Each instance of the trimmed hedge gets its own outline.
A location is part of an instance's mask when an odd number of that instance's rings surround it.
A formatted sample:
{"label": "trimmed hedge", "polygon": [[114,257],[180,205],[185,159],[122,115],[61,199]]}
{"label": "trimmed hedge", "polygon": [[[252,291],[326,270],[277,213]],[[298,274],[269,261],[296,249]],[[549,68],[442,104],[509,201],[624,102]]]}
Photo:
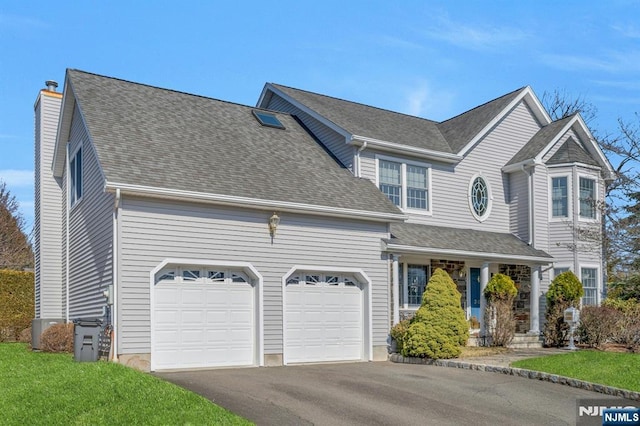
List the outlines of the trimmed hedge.
{"label": "trimmed hedge", "polygon": [[5,341],[17,341],[22,331],[30,326],[35,313],[34,298],[34,272],[28,272],[9,270],[0,270],[0,342]]}
{"label": "trimmed hedge", "polygon": [[516,323],[513,305],[514,299],[517,294],[517,288],[514,282],[509,276],[498,273],[492,277],[484,291],[484,295],[488,302],[484,315],[487,330],[491,336],[491,345],[506,347],[511,343],[515,335]]}
{"label": "trimmed hedge", "polygon": [[568,324],[564,322],[564,311],[571,306],[577,306],[584,293],[581,282],[571,270],[560,274],[553,280],[546,295],[547,303],[547,307],[545,315],[545,324],[543,332],[545,346],[550,347],[562,347],[569,334],[570,329]]}

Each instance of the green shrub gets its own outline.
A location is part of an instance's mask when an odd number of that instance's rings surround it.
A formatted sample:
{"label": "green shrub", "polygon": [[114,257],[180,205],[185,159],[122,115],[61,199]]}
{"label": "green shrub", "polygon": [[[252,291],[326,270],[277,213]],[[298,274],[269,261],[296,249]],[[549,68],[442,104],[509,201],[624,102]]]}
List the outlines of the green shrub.
{"label": "green shrub", "polygon": [[404,337],[407,330],[410,324],[410,319],[404,319],[397,324],[391,329],[390,333],[391,337],[395,340],[396,344],[396,351],[401,354],[404,344]]}
{"label": "green shrub", "polygon": [[580,342],[591,347],[599,347],[612,339],[619,331],[619,325],[622,318],[622,312],[614,308],[606,306],[585,306],[580,313],[580,323],[576,330],[576,334]]}
{"label": "green shrub", "polygon": [[47,352],[61,352],[72,353],[74,349],[73,345],[74,335],[74,323],[67,323],[65,324],[55,324],[47,328],[42,334],[40,338],[40,350]]}
{"label": "green shrub", "polygon": [[564,320],[564,312],[567,308],[578,305],[583,293],[582,285],[577,276],[571,270],[558,275],[552,282],[546,295],[547,305],[545,316],[545,324],[543,332],[545,346],[551,346],[562,347],[569,334],[570,329],[568,324]]}
{"label": "green shrub", "polygon": [[514,298],[517,294],[517,289],[514,282],[509,276],[502,274],[495,274],[491,279],[485,288],[484,295],[488,302],[485,313],[485,322],[488,333],[491,337],[491,346],[506,346],[511,343],[515,334],[516,323],[514,314],[513,305]]}
{"label": "green shrub", "polygon": [[610,307],[618,310],[622,312],[625,312],[636,307],[639,303],[634,299],[625,299],[627,300],[611,297],[610,293],[609,296],[602,302],[602,306]]}
{"label": "green shrub", "polygon": [[484,291],[485,298],[490,302],[498,300],[511,300],[512,302],[517,293],[517,288],[513,280],[509,276],[499,273],[494,275],[488,283]]}
{"label": "green shrub", "polygon": [[569,302],[569,306],[575,306],[579,303],[580,299],[584,294],[583,288],[581,283],[577,276],[571,271],[567,271],[558,275],[552,282],[546,295],[547,302],[548,306],[558,302]]}
{"label": "green shrub", "polygon": [[9,270],[0,270],[0,341],[16,341],[22,331],[30,326],[35,313],[34,306],[34,272],[28,272]]}
{"label": "green shrub", "polygon": [[465,315],[460,305],[461,296],[452,280],[446,272],[441,269],[436,269],[430,279],[424,294],[421,306],[415,314],[402,338],[403,344],[402,352],[403,356],[426,357],[436,359],[457,357],[460,353],[460,347],[465,345],[469,334],[469,330]]}
{"label": "green shrub", "polygon": [[608,284],[609,289],[608,293],[610,298],[626,300],[633,299],[640,300],[640,273],[619,279]]}

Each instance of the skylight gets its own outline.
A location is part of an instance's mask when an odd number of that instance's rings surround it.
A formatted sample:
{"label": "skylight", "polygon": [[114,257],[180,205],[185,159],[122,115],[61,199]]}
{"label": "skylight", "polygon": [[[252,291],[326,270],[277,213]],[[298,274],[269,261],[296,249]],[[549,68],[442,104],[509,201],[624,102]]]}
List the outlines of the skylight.
{"label": "skylight", "polygon": [[283,125],[273,113],[262,111],[252,110],[253,114],[260,123],[261,125],[271,127],[282,129],[286,129]]}

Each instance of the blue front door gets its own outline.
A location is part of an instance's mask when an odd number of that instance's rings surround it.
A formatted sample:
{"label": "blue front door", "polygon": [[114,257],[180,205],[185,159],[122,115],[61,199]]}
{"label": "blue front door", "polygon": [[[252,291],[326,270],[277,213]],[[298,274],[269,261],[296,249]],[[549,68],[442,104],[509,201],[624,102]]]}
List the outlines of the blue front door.
{"label": "blue front door", "polygon": [[471,316],[476,318],[479,322],[481,317],[480,310],[480,268],[470,268],[469,278],[470,290],[470,298]]}

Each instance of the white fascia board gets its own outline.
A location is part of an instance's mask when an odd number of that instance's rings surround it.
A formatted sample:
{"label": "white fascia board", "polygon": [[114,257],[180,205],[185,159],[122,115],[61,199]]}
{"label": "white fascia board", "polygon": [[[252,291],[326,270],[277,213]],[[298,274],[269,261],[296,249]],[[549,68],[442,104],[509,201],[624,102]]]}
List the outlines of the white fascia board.
{"label": "white fascia board", "polygon": [[425,149],[376,139],[357,135],[352,135],[350,141],[351,144],[361,144],[366,143],[368,147],[374,147],[380,150],[413,156],[441,162],[453,164],[457,163],[463,159],[463,157],[455,154],[448,153]]}
{"label": "white fascia board", "polygon": [[275,87],[271,83],[267,83],[264,88],[258,104],[259,105],[266,96],[268,90],[279,96],[288,102],[328,127],[345,137],[347,141],[351,135],[349,132],[303,104]]}
{"label": "white fascia board", "polygon": [[405,221],[408,217],[403,214],[386,213],[306,204],[273,200],[267,200],[219,194],[214,194],[135,185],[116,183],[107,181],[105,185],[105,191],[112,192],[119,188],[123,195],[134,195],[191,202],[201,202],[238,207],[262,210],[273,210],[316,215],[367,220],[381,222],[390,222]]}
{"label": "white fascia board", "polygon": [[385,243],[384,251],[396,253],[415,254],[431,254],[439,256],[454,256],[460,258],[466,258],[490,260],[509,261],[519,261],[538,264],[550,264],[554,262],[553,258],[533,256],[503,254],[499,253],[483,252],[475,252],[463,250],[419,247],[397,244]]}
{"label": "white fascia board", "polygon": [[479,140],[483,137],[519,103],[525,98],[536,107],[533,111],[537,118],[543,122],[543,125],[549,124],[551,119],[533,91],[530,86],[528,86],[497,115],[466,145],[458,152],[458,155],[463,156],[467,154]]}
{"label": "white fascia board", "polygon": [[568,122],[552,139],[539,154],[535,157],[536,161],[541,162],[544,157],[555,145],[571,128],[576,122],[579,116],[577,115],[570,120]]}
{"label": "white fascia board", "polygon": [[65,79],[63,91],[63,96],[59,118],[54,151],[53,160],[51,166],[54,177],[62,177],[65,164],[66,146],[66,141],[69,140],[71,128],[71,122],[76,101],[68,76]]}

